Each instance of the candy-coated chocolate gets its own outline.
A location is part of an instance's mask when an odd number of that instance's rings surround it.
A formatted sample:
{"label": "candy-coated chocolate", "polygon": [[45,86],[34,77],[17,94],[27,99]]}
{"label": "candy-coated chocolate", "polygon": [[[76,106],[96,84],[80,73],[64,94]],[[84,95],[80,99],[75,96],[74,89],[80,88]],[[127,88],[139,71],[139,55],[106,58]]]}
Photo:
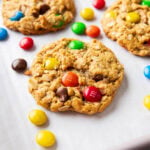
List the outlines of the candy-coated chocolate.
{"label": "candy-coated chocolate", "polygon": [[67,74],[66,72],[62,78],[62,82],[64,86],[69,87],[73,87],[78,86],[79,82],[78,84],[78,76],[73,72],[67,72]]}
{"label": "candy-coated chocolate", "polygon": [[22,11],[18,11],[16,12],[15,12],[14,16],[13,16],[9,19],[12,21],[19,21],[22,17],[23,19],[24,15]]}
{"label": "candy-coated chocolate", "polygon": [[146,95],[148,96],[145,96],[144,101],[144,106],[148,109],[150,109],[150,95]]}
{"label": "candy-coated chocolate", "polygon": [[101,9],[105,7],[105,0],[93,0],[93,6],[98,9]]}
{"label": "candy-coated chocolate", "polygon": [[117,13],[114,11],[108,11],[110,12],[106,13],[106,17],[109,18],[113,18],[114,20],[117,16]]}
{"label": "candy-coated chocolate", "polygon": [[2,28],[0,28],[0,40],[4,40],[8,37],[8,33],[6,29]]}
{"label": "candy-coated chocolate", "polygon": [[90,25],[92,26],[87,27],[86,31],[86,35],[91,36],[89,37],[95,38],[99,36],[100,35],[100,31],[99,27],[98,27],[94,25]]}
{"label": "candy-coated chocolate", "polygon": [[31,122],[35,125],[40,126],[40,125],[44,125],[47,121],[48,120],[45,112],[41,110],[35,109],[36,110],[32,110],[29,114],[28,117]]}
{"label": "candy-coated chocolate", "polygon": [[138,12],[131,12],[127,14],[126,19],[128,22],[134,23],[138,23],[140,20],[140,16]]}
{"label": "candy-coated chocolate", "polygon": [[58,67],[59,63],[57,59],[55,58],[48,58],[44,60],[44,67],[46,70],[50,70],[55,69]]}
{"label": "candy-coated chocolate", "polygon": [[86,100],[86,101],[93,102],[99,102],[101,100],[102,96],[102,95],[99,89],[93,86],[90,86],[86,88],[85,89],[83,93],[84,97]]}
{"label": "candy-coated chocolate", "polygon": [[26,70],[27,66],[27,64],[26,60],[19,58],[20,59],[16,59],[13,61],[11,67],[12,65],[12,69],[18,72],[22,72]]}
{"label": "candy-coated chocolate", "polygon": [[83,8],[85,9],[81,10],[80,15],[83,19],[88,20],[93,20],[94,18],[94,11],[90,8]]}
{"label": "candy-coated chocolate", "polygon": [[64,25],[64,21],[63,20],[59,21],[56,25],[52,26],[55,28],[59,28],[63,26]]}
{"label": "candy-coated chocolate", "polygon": [[150,0],[142,0],[141,4],[145,6],[146,6],[150,7]]}
{"label": "candy-coated chocolate", "polygon": [[69,48],[72,49],[79,50],[84,48],[84,43],[80,41],[76,40],[72,41],[69,43]]}
{"label": "candy-coated chocolate", "polygon": [[60,101],[65,102],[67,100],[68,100],[69,97],[68,94],[67,88],[61,87],[57,89],[56,94],[56,95],[60,97]]}
{"label": "candy-coated chocolate", "polygon": [[36,136],[36,140],[37,144],[38,144],[43,147],[51,147],[56,143],[56,139],[54,134],[50,131],[46,130],[42,130],[38,132]]}
{"label": "candy-coated chocolate", "polygon": [[29,37],[24,37],[20,42],[19,44],[22,49],[27,50],[31,49],[33,47],[34,43],[33,39]]}
{"label": "candy-coated chocolate", "polygon": [[84,23],[80,22],[76,22],[72,25],[71,29],[72,27],[72,31],[76,34],[80,34],[78,35],[83,34],[84,34],[86,29],[86,25]]}
{"label": "candy-coated chocolate", "polygon": [[148,79],[150,79],[150,65],[149,65],[145,67],[144,70],[144,76]]}

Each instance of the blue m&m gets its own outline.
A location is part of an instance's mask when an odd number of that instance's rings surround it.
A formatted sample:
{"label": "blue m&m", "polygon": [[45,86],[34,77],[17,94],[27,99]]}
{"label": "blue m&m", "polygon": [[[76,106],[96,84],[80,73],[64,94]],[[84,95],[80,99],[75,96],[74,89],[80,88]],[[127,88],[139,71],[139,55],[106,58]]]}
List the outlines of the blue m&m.
{"label": "blue m&m", "polygon": [[13,16],[9,19],[12,21],[19,21],[22,17],[23,19],[24,15],[21,11],[16,11],[18,12],[15,12],[14,16]]}
{"label": "blue m&m", "polygon": [[149,79],[150,79],[150,65],[149,65],[145,67],[144,70],[144,76]]}
{"label": "blue m&m", "polygon": [[4,40],[8,37],[8,33],[6,29],[2,28],[0,28],[0,40]]}

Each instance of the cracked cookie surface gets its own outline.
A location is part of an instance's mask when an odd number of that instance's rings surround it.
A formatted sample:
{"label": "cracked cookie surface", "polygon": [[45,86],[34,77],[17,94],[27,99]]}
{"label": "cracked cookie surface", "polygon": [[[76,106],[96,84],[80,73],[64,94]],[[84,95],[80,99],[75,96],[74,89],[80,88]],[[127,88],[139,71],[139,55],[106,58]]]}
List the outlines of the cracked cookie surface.
{"label": "cracked cookie surface", "polygon": [[[75,8],[73,0],[3,0],[3,7],[2,12],[4,24],[9,28],[13,30],[15,30],[27,35],[34,34],[42,34],[47,33],[52,31],[56,31],[62,29],[66,27],[68,23],[69,23],[73,20],[75,13]],[[21,19],[14,21],[11,20],[11,17],[15,17],[15,13],[18,11],[22,13],[23,13],[23,17]]]}
{"label": "cracked cookie surface", "polygon": [[[88,43],[83,42],[84,47],[79,49],[71,49],[69,46],[71,42],[77,40],[73,39],[64,38],[60,40],[50,44],[46,46],[39,52],[34,60],[32,65],[30,69],[32,75],[29,81],[29,91],[33,96],[39,105],[41,105],[52,111],[56,112],[60,111],[73,111],[86,114],[94,114],[98,112],[102,112],[111,102],[117,90],[120,85],[123,78],[124,71],[123,67],[119,62],[111,50],[104,46],[101,42],[97,40],[93,40]],[[83,91],[90,86],[96,87],[96,90],[100,90],[102,96],[100,100],[96,102],[91,102],[87,101],[84,97]],[[69,77],[72,75],[75,77],[71,86],[66,86],[70,84],[70,80],[65,81],[66,76]],[[49,67],[45,68],[44,61],[51,58],[52,63]]]}
{"label": "cracked cookie surface", "polygon": [[132,53],[139,56],[150,56],[150,7],[140,4],[143,2],[140,0],[117,0],[105,13],[101,21],[104,31],[109,38],[116,41],[122,46]]}

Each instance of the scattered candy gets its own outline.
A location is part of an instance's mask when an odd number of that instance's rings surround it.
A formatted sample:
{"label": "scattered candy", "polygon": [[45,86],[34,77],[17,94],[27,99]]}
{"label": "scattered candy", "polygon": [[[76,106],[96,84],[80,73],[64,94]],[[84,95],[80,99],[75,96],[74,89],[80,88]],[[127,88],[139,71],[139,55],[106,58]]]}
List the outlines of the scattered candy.
{"label": "scattered candy", "polygon": [[36,140],[37,144],[41,145],[39,146],[47,147],[51,147],[56,143],[56,139],[54,134],[50,131],[46,130],[42,130],[38,132],[36,136]]}
{"label": "scattered candy", "polygon": [[94,25],[90,25],[92,26],[87,27],[86,31],[86,35],[91,36],[89,37],[95,38],[99,36],[100,35],[100,31],[99,27],[98,27]]}
{"label": "scattered candy", "polygon": [[75,73],[71,72],[67,72],[62,78],[62,82],[64,86],[69,87],[73,87],[78,86],[79,82],[78,84],[78,77]]}
{"label": "scattered candy", "polygon": [[149,65],[145,67],[144,70],[144,76],[148,79],[150,79],[150,65]]}
{"label": "scattered candy", "polygon": [[80,41],[76,40],[73,40],[75,41],[71,41],[69,44],[69,48],[72,49],[74,49],[79,50],[84,48],[84,43]]}
{"label": "scattered candy", "polygon": [[26,70],[27,66],[27,64],[26,60],[22,59],[16,59],[12,62],[12,66],[11,64],[13,70],[17,71],[18,72],[22,72]]}
{"label": "scattered candy", "polygon": [[22,49],[27,50],[31,49],[33,47],[34,43],[33,39],[29,37],[24,37],[20,42],[19,44]]}
{"label": "scattered candy", "polygon": [[44,60],[44,67],[46,70],[50,70],[55,69],[58,67],[59,63],[57,59],[55,58],[48,58]]}
{"label": "scattered candy", "polygon": [[150,109],[150,95],[146,95],[148,96],[145,96],[144,101],[144,106],[148,109]]}
{"label": "scattered candy", "polygon": [[105,7],[105,0],[93,0],[93,6],[98,9],[101,9]]}
{"label": "scattered candy", "polygon": [[81,17],[86,20],[93,20],[94,18],[94,11],[90,8],[84,8],[80,13]]}
{"label": "scattered candy", "polygon": [[84,23],[80,22],[77,22],[72,25],[72,31],[76,34],[80,34],[78,35],[83,34],[84,34],[86,29],[86,25]]}
{"label": "scattered candy", "polygon": [[58,97],[59,96],[60,97],[60,101],[64,102],[69,99],[68,98],[68,96],[69,98],[67,88],[61,87],[59,88],[58,88],[56,93]]}
{"label": "scattered candy", "polygon": [[8,33],[6,29],[2,28],[0,28],[0,40],[4,40],[8,37]]}
{"label": "scattered candy", "polygon": [[90,86],[86,88],[83,93],[84,95],[84,97],[87,101],[92,102],[99,102],[101,100],[102,96],[102,95],[99,89],[93,86]]}
{"label": "scattered candy", "polygon": [[142,0],[141,4],[146,6],[150,7],[150,0]]}
{"label": "scattered candy", "polygon": [[140,17],[139,13],[135,12],[131,12],[127,14],[126,19],[128,22],[134,23],[138,23],[140,21]]}
{"label": "scattered candy", "polygon": [[23,19],[24,15],[21,11],[18,11],[14,13],[16,14],[9,19],[12,21],[19,21],[22,17]]}
{"label": "scattered candy", "polygon": [[48,120],[45,112],[41,110],[35,109],[37,110],[33,110],[29,113],[28,117],[30,121],[34,124],[38,126],[43,125],[48,121],[46,120]]}
{"label": "scattered candy", "polygon": [[117,13],[114,11],[108,11],[110,12],[106,13],[106,17],[109,18],[113,18],[114,20],[117,16]]}

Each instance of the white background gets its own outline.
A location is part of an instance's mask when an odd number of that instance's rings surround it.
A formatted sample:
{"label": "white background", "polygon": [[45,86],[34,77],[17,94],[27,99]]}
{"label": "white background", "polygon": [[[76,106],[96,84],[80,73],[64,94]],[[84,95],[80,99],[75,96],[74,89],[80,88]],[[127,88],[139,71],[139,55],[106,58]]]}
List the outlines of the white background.
{"label": "white background", "polygon": [[[119,145],[138,137],[148,134],[150,130],[150,113],[143,105],[143,97],[148,94],[150,94],[150,82],[143,76],[143,68],[150,63],[148,58],[142,58],[134,56],[125,50],[116,43],[107,38],[102,31],[102,37],[98,38],[108,47],[111,48],[125,68],[125,76],[122,84],[113,102],[103,113],[92,116],[88,116],[75,113],[53,113],[46,110],[37,105],[29,93],[27,88],[28,84],[28,77],[21,74],[18,74],[11,69],[11,64],[14,59],[19,58],[26,58],[29,67],[37,52],[46,44],[63,37],[72,37],[87,41],[91,40],[91,38],[84,36],[78,36],[73,34],[69,25],[68,28],[62,31],[39,36],[32,36],[35,42],[35,50],[27,52],[19,48],[18,44],[20,40],[25,35],[8,30],[9,36],[8,40],[4,41],[0,41],[0,150],[39,150],[44,149],[35,144],[35,136],[37,132],[42,129],[49,129],[55,133],[57,140],[57,144],[49,150],[110,150],[115,146]],[[43,127],[36,127],[28,121],[27,116],[30,111],[36,108],[42,109],[47,113],[49,120],[49,124]],[[100,20],[104,11],[100,10],[96,10],[93,8],[96,14],[96,17],[94,21],[87,22],[82,19],[79,15],[80,10],[85,7],[92,7],[91,2],[93,0],[75,0],[77,9],[77,14],[75,18],[76,21],[82,21],[87,24],[94,24],[100,26]],[[114,0],[107,0],[107,6],[111,4]],[[1,16],[0,18],[0,27],[3,27]]]}

